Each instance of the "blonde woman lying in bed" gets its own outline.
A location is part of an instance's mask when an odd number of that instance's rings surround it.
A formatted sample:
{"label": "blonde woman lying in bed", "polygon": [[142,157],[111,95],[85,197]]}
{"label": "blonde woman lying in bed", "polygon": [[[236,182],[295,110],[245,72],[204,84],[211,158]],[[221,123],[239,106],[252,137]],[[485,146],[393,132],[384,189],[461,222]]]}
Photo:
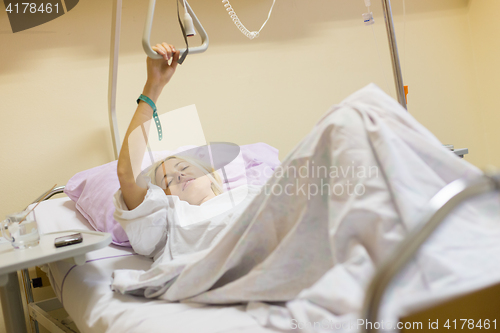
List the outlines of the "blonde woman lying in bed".
{"label": "blonde woman lying in bed", "polygon": [[[132,132],[141,125],[148,126],[153,116],[153,109],[145,102],[141,100],[128,128],[119,157],[117,171],[121,188],[114,196],[116,210],[114,216],[127,233],[130,243],[137,253],[158,259],[166,245],[170,249],[169,254],[171,258],[205,249],[213,243],[222,229],[236,219],[259,190],[257,186],[241,186],[229,192],[223,192],[221,179],[217,172],[199,160],[177,156],[171,156],[152,165],[148,175],[151,183],[145,188],[138,185],[133,170],[139,170],[146,148],[146,142],[130,142],[129,138]],[[152,48],[164,58],[156,60],[147,57],[147,68],[148,78],[142,94],[150,98],[155,104],[165,85],[169,82],[176,70],[180,52],[173,46],[163,42]],[[149,128],[145,128],[145,132],[149,134]]]}

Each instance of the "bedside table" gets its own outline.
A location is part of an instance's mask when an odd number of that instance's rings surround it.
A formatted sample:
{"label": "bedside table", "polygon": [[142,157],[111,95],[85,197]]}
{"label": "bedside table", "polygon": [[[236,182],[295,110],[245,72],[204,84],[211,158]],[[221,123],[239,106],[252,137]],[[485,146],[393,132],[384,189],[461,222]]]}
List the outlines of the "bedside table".
{"label": "bedside table", "polygon": [[[84,265],[86,260],[85,253],[93,251],[105,247],[111,243],[111,234],[85,230],[69,230],[67,231],[57,232],[41,235],[39,245],[32,248],[21,250],[17,250],[13,248],[10,242],[6,241],[0,242],[0,284],[2,308],[7,332],[27,332],[20,290],[18,280],[17,271],[28,268],[62,260],[68,260],[73,262],[78,265]],[[82,233],[83,238],[83,242],[81,243],[58,248],[54,247],[54,239],[58,237],[69,235],[78,232]]]}

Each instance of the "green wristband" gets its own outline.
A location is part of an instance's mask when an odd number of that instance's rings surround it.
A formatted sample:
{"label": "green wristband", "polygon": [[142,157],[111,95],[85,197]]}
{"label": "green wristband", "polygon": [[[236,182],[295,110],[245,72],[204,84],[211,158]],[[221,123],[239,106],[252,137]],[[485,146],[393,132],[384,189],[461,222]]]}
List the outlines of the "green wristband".
{"label": "green wristband", "polygon": [[137,100],[138,105],[140,101],[141,100],[147,103],[153,110],[153,117],[155,121],[158,133],[159,139],[161,142],[162,138],[162,130],[160,121],[158,117],[157,110],[155,103],[149,98],[146,96],[142,94],[141,94],[139,98]]}

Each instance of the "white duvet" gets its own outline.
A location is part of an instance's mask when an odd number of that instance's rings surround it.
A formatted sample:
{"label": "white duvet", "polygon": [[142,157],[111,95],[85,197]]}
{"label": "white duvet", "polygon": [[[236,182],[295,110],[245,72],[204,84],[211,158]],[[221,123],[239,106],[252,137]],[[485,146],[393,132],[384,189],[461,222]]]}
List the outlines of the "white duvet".
{"label": "white duvet", "polygon": [[[312,331],[355,331],[360,328],[348,324],[358,317],[366,288],[377,266],[420,220],[420,216],[430,198],[449,182],[462,177],[478,177],[480,171],[444,148],[436,138],[416,121],[395,101],[375,86],[371,85],[354,94],[325,114],[311,131],[287,157],[263,188],[250,190],[241,200],[240,210],[231,207],[229,216],[223,213],[196,223],[206,225],[207,229],[195,229],[196,237],[189,236],[189,225],[180,226],[173,205],[151,185],[145,203],[129,213],[120,205],[120,192],[116,196],[118,221],[123,225],[136,252],[158,259],[148,271],[115,270],[112,287],[115,291],[171,301],[185,301],[214,304],[247,303],[247,308],[263,325],[292,331],[300,326]],[[497,198],[489,198],[463,207],[452,215],[424,247],[392,290],[383,315],[393,319],[403,300],[414,296],[459,288],[467,284],[500,274],[500,266],[491,259],[500,257],[500,229]],[[179,240],[183,251],[176,253],[171,251]],[[312,328],[305,323],[323,322],[328,324]],[[181,239],[175,234],[179,229],[185,234]]]}

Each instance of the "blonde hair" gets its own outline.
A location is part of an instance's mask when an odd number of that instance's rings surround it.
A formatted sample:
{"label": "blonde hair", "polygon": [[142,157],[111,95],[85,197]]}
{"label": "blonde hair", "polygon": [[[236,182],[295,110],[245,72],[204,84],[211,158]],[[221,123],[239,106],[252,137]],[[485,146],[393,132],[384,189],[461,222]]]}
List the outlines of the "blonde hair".
{"label": "blonde hair", "polygon": [[210,179],[211,183],[211,188],[215,195],[219,195],[223,193],[222,181],[219,173],[210,166],[207,165],[200,160],[189,157],[173,155],[158,161],[149,167],[149,171],[145,174],[151,181],[155,185],[159,186],[161,185],[156,183],[156,174],[157,170],[165,161],[176,158],[187,162],[198,168]]}

